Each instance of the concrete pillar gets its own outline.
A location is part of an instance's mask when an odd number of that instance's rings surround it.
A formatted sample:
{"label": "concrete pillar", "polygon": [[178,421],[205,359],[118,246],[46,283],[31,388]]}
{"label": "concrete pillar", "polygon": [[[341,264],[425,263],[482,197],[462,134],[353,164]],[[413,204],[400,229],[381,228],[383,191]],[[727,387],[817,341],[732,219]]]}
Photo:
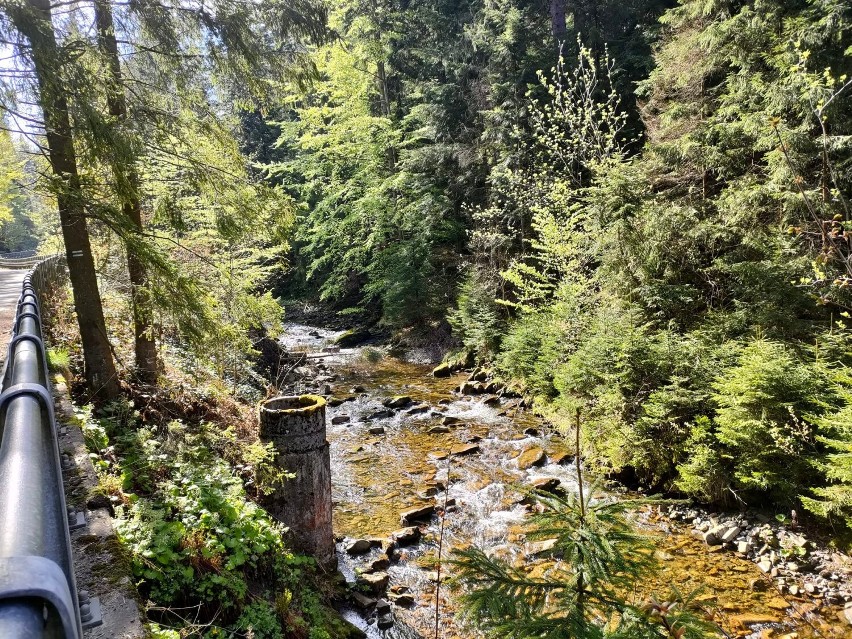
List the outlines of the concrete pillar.
{"label": "concrete pillar", "polygon": [[330,567],[336,564],[332,519],[331,479],[329,445],[326,439],[325,413],[326,405],[324,398],[313,395],[298,396],[281,396],[264,401],[260,407],[260,438],[262,442],[271,442],[276,452],[276,463],[286,471],[295,474],[295,478],[283,480],[266,499],[267,509],[274,518],[289,527],[296,548],[314,556],[321,565]]}

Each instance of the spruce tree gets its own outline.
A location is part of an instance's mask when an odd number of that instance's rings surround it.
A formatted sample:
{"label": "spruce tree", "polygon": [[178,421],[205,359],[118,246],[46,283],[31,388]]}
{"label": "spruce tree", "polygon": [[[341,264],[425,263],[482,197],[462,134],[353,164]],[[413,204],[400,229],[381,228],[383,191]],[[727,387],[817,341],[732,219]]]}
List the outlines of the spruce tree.
{"label": "spruce tree", "polygon": [[51,185],[57,201],[68,266],[85,359],[85,375],[91,396],[106,400],[115,399],[120,391],[110,344],[108,340],[87,225],[84,194],[81,185],[69,108],[69,93],[65,71],[71,54],[57,44],[52,21],[52,10],[49,0],[28,0],[24,3],[8,2],[4,8],[13,27],[29,43],[17,42],[18,54],[32,64],[35,77],[34,89],[43,118],[43,123],[52,175]]}

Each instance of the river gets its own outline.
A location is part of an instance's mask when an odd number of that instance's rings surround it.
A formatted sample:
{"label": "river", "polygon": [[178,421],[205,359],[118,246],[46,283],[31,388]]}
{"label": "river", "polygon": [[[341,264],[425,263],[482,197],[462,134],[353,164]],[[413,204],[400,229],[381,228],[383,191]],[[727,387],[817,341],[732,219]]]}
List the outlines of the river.
{"label": "river", "polygon": [[[532,571],[545,560],[533,557],[521,531],[526,511],[517,488],[542,479],[556,479],[567,492],[578,489],[569,445],[541,419],[517,406],[518,402],[460,395],[454,392],[467,377],[465,373],[438,380],[430,375],[431,367],[391,358],[379,348],[344,349],[339,353],[320,354],[337,333],[291,323],[281,341],[288,350],[311,352],[311,366],[318,367],[297,391],[327,391],[327,430],[331,454],[335,533],[341,541],[338,545],[341,570],[349,580],[383,552],[379,547],[354,558],[343,550],[352,539],[385,539],[401,528],[400,513],[415,506],[442,505],[446,497],[453,504],[446,514],[442,557],[456,547],[474,544],[526,563]],[[641,596],[665,597],[673,584],[683,593],[700,589],[697,599],[727,636],[754,639],[815,639],[819,637],[852,637],[852,627],[843,620],[843,608],[805,597],[783,597],[753,562],[705,545],[687,529],[657,516],[655,507],[636,513],[637,525],[655,535],[661,571],[643,583]],[[400,639],[416,636],[410,628],[429,638],[434,636],[439,520],[436,515],[421,524],[421,542],[400,549],[398,559],[388,569],[392,591],[410,594],[414,605],[394,607],[394,617],[402,623],[387,631],[378,631],[374,619],[365,619],[350,609],[346,614],[373,638]],[[471,629],[458,626],[452,594],[442,586],[439,604],[439,638],[454,639],[476,636]],[[382,402],[400,394],[412,398],[404,408],[388,411]],[[520,458],[538,463],[523,468]]]}

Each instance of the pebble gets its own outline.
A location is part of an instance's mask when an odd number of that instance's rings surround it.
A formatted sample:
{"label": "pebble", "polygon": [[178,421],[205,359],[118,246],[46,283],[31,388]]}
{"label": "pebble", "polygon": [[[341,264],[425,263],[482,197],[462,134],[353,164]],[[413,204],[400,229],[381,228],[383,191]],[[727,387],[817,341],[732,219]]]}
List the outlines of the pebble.
{"label": "pebble", "polygon": [[[702,514],[698,509],[672,506],[667,509],[661,508],[659,514],[675,521],[681,520],[691,526],[693,535],[707,542],[709,552],[718,552],[730,549],[740,556],[752,560],[762,572],[776,579],[779,591],[795,596],[809,595],[822,598],[829,604],[852,603],[852,574],[837,574],[836,566],[848,564],[849,558],[820,548],[814,543],[798,532],[781,523],[777,523],[761,513],[734,516]],[[750,587],[754,590],[766,590],[766,584],[763,579],[755,578],[750,581]],[[835,571],[826,566],[835,566]],[[776,602],[780,608],[782,600]]]}

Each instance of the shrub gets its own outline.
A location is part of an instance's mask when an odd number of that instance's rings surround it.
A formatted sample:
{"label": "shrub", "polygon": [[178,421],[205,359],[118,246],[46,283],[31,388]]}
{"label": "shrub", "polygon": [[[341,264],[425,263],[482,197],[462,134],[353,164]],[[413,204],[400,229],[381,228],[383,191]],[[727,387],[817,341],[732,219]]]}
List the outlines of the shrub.
{"label": "shrub", "polygon": [[196,600],[208,603],[220,603],[225,609],[236,606],[244,600],[248,591],[247,572],[271,568],[279,557],[288,554],[282,543],[282,531],[260,508],[247,500],[241,482],[222,461],[209,459],[201,463],[186,454],[174,460],[163,460],[168,477],[157,486],[155,503],[139,500],[119,514],[118,536],[133,551],[133,572],[144,580],[153,600],[166,604]]}
{"label": "shrub", "polygon": [[714,421],[716,428],[715,436],[721,446],[720,455],[731,468],[733,488],[770,495],[780,503],[789,504],[811,481],[811,467],[808,461],[815,451],[813,418],[825,409],[830,392],[825,376],[818,366],[809,364],[782,344],[765,339],[755,339],[743,347],[736,364],[723,373],[713,385],[718,408]]}
{"label": "shrub", "polygon": [[462,342],[464,349],[482,361],[494,356],[500,345],[500,340],[505,324],[496,300],[497,296],[497,284],[493,277],[488,277],[482,269],[472,269],[465,278],[460,288],[456,309],[449,314],[448,320],[457,338]]}
{"label": "shrub", "polygon": [[852,531],[852,380],[847,369],[843,369],[844,376],[838,382],[838,393],[843,399],[843,406],[817,420],[819,431],[817,438],[830,452],[821,459],[813,463],[824,479],[825,485],[813,488],[810,493],[801,497],[804,507],[817,515],[830,519],[839,519]]}

